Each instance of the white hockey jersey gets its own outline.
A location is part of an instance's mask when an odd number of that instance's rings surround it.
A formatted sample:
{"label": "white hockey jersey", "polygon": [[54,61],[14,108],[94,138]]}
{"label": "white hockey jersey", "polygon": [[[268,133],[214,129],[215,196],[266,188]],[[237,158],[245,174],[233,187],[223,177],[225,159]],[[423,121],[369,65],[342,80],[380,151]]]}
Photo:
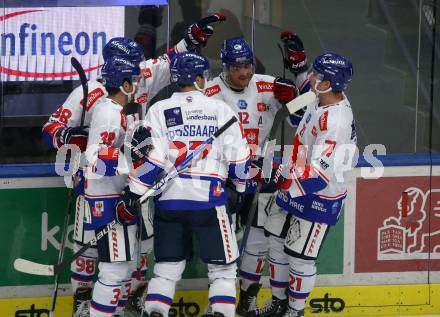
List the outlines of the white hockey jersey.
{"label": "white hockey jersey", "polygon": [[[48,121],[43,127],[43,136],[47,143],[55,148],[59,148],[62,144],[56,137],[56,133],[61,129],[80,126],[84,103],[82,86],[77,86],[70,94],[62,106],[59,107],[56,112],[51,115]],[[141,105],[145,111],[148,102],[163,88],[167,86],[170,82],[169,61],[167,54],[158,59],[152,59],[142,62],[140,66],[143,75],[139,84],[138,89],[135,95],[135,101]],[[95,104],[107,97],[108,94],[105,88],[100,82],[90,80],[88,83],[88,92],[87,105],[85,110],[83,126],[90,126]],[[78,170],[80,182],[74,186],[77,194],[83,194],[84,190],[82,173],[82,169]]]}
{"label": "white hockey jersey", "polygon": [[[146,125],[151,127],[154,148],[149,155],[147,163],[130,175],[130,190],[141,195],[152,185],[162,171],[169,171],[185,159],[189,151],[193,150],[211,136],[225,123],[236,114],[222,101],[207,97],[197,91],[174,93],[171,98],[156,103],[149,110],[146,117]],[[167,210],[201,210],[226,204],[225,182],[228,177],[243,184],[246,180],[250,154],[248,146],[238,123],[235,123],[220,136],[213,143],[190,168],[180,173],[175,179],[171,180],[162,193],[156,197],[156,207]]]}
{"label": "white hockey jersey", "polygon": [[[58,129],[68,127],[76,127],[80,125],[84,101],[83,100],[83,93],[82,86],[77,86],[70,94],[64,103],[58,108],[56,112],[51,115],[48,121],[43,127],[43,135],[48,144],[58,149],[62,144],[56,139],[55,135]],[[157,59],[151,59],[140,63],[140,67],[143,75],[139,84],[138,89],[135,95],[135,101],[143,106],[144,110],[147,104],[159,91],[170,83],[169,60],[166,54],[162,57]],[[88,96],[86,109],[83,126],[90,126],[91,116],[96,103],[109,95],[104,87],[100,82],[92,80],[88,82]]]}
{"label": "white hockey jersey", "polygon": [[347,174],[352,168],[352,159],[355,153],[357,140],[354,120],[352,110],[349,102],[345,96],[343,100],[335,104],[323,106],[318,106],[318,99],[309,105],[299,125],[294,138],[294,145],[291,159],[293,163],[289,180],[290,185],[287,190],[280,190],[276,201],[279,206],[298,217],[313,221],[322,222],[333,225],[337,222],[347,191]]}
{"label": "white hockey jersey", "polygon": [[97,228],[105,224],[114,219],[115,215],[115,211],[116,201],[126,184],[128,179],[128,171],[124,155],[120,151],[126,132],[126,118],[122,112],[122,106],[111,99],[105,98],[96,104],[91,118],[88,142],[86,152],[87,163],[84,174],[85,178],[85,196],[90,205],[91,217],[94,221],[87,221],[92,223],[93,227],[87,229]]}
{"label": "white hockey jersey", "polygon": [[217,77],[207,83],[207,87],[204,92],[206,96],[222,100],[231,107],[237,115],[243,127],[243,130],[252,153],[252,156],[257,158],[261,155],[261,151],[265,140],[272,126],[276,112],[280,109],[281,105],[274,97],[273,92],[273,87],[274,77],[267,75],[254,74],[248,86],[242,92],[237,92],[229,88],[220,77]]}
{"label": "white hockey jersey", "polygon": [[[230,106],[238,116],[242,125],[253,156],[257,158],[261,155],[261,151],[265,140],[269,133],[272,126],[275,115],[282,105],[274,98],[273,89],[273,85],[275,77],[268,75],[254,74],[246,88],[238,92],[233,90],[226,85],[220,76],[215,78],[207,83],[207,87],[205,90],[205,95],[222,100]],[[302,73],[297,76],[295,82],[301,93],[309,90],[310,86],[307,77],[307,73]],[[295,118],[290,118],[293,125],[298,124],[299,120],[295,122]]]}

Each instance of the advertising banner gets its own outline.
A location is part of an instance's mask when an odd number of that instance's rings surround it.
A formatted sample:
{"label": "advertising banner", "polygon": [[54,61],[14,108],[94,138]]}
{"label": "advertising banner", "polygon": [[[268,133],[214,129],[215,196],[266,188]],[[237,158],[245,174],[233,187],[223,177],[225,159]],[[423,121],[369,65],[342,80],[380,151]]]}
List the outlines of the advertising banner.
{"label": "advertising banner", "polygon": [[[440,283],[430,285],[389,285],[359,286],[331,286],[314,288],[306,305],[306,316],[333,316],[356,317],[416,315],[428,315],[436,316],[440,310]],[[34,298],[0,299],[0,311],[3,317],[48,317],[51,304],[51,297],[36,297]],[[169,317],[191,317],[202,316],[208,306],[208,290],[182,290],[176,292],[169,313]],[[58,317],[72,317],[72,296],[58,296],[54,315]],[[261,307],[271,298],[270,288],[264,288],[259,291],[257,304]],[[136,313],[126,312],[125,317],[140,317]],[[428,293],[432,293],[430,302],[428,298]],[[421,301],[424,305],[417,305]],[[406,306],[400,306],[404,302]]]}
{"label": "advertising banner", "polygon": [[355,273],[371,272],[440,271],[440,176],[400,176],[398,177],[383,177],[379,179],[370,180],[358,178],[356,186],[356,246]]}
{"label": "advertising banner", "polygon": [[89,78],[95,78],[99,67],[103,62],[101,53],[104,45],[111,37],[124,36],[124,7],[54,7],[24,8],[5,8],[0,16],[0,69],[2,81],[33,81],[56,80],[75,80],[79,78],[71,65],[71,57],[76,57],[81,63]]}

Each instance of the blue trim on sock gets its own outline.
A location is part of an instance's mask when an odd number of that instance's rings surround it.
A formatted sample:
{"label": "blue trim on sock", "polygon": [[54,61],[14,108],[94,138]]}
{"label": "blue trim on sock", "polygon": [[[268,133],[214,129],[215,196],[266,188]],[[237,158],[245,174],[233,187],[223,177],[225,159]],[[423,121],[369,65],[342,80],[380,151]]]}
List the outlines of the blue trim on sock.
{"label": "blue trim on sock", "polygon": [[96,302],[92,300],[91,303],[92,308],[101,312],[112,314],[116,311],[116,306],[110,306],[104,305],[97,303]]}
{"label": "blue trim on sock", "polygon": [[236,298],[231,296],[212,296],[214,297],[210,297],[209,300],[211,304],[222,304],[220,303],[229,304],[235,304],[236,302]]}
{"label": "blue trim on sock", "polygon": [[239,273],[241,277],[252,281],[259,282],[261,278],[261,275],[249,273],[242,270],[240,270]]}
{"label": "blue trim on sock", "polygon": [[147,294],[145,301],[157,301],[168,305],[171,306],[172,302],[172,298],[170,298],[166,296],[159,294]]}

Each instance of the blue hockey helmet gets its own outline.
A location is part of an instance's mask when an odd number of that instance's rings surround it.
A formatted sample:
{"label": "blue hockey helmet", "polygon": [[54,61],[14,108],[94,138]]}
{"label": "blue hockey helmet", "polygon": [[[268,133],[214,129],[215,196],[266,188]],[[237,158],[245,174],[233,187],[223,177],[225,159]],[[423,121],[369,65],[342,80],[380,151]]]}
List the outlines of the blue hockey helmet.
{"label": "blue hockey helmet", "polygon": [[193,85],[198,75],[206,78],[209,70],[209,62],[204,56],[189,52],[184,52],[176,55],[171,62],[170,70],[171,76],[171,81],[180,85]]}
{"label": "blue hockey helmet", "polygon": [[144,51],[142,47],[137,43],[129,38],[120,37],[116,37],[111,39],[104,47],[102,53],[105,62],[112,57],[117,56],[138,63],[144,59]]}
{"label": "blue hockey helmet", "polygon": [[118,88],[123,85],[124,80],[128,80],[133,84],[133,78],[138,76],[140,73],[140,69],[138,64],[130,60],[125,59],[117,56],[113,56],[105,62],[102,68],[101,73],[103,83],[105,87],[114,88]]}
{"label": "blue hockey helmet", "polygon": [[353,74],[353,67],[351,61],[347,58],[339,54],[333,53],[326,53],[317,57],[314,61],[313,66],[313,70],[320,75],[320,80],[329,80],[331,83],[331,88],[333,92],[341,92],[346,89],[348,83],[352,80]]}
{"label": "blue hockey helmet", "polygon": [[228,65],[250,64],[254,64],[254,55],[252,49],[248,43],[247,43],[243,37],[236,37],[234,38],[226,39],[223,43],[220,54],[221,59],[223,64]]}

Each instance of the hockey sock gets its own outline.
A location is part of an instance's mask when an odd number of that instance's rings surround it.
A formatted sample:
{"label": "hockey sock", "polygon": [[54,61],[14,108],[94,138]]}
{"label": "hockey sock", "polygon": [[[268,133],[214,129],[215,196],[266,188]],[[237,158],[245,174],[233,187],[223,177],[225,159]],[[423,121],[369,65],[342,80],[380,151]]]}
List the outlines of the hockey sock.
{"label": "hockey sock", "polygon": [[122,281],[127,280],[130,264],[127,262],[115,262],[111,263],[107,262],[101,262],[99,265],[99,277],[94,286],[90,310],[90,317],[105,317],[110,316],[115,313],[119,300],[123,298],[126,294],[122,293],[123,290],[121,289]]}
{"label": "hockey sock", "polygon": [[221,265],[208,264],[208,277],[210,282],[210,286],[208,296],[212,311],[220,313],[227,317],[231,317],[235,316],[236,291],[235,287],[236,269],[236,264]]}
{"label": "hockey sock", "polygon": [[289,266],[287,254],[284,251],[284,239],[270,235],[269,240],[269,258],[270,280],[272,295],[279,299],[283,299],[287,298],[286,291],[289,285]]}
{"label": "hockey sock", "polygon": [[90,310],[90,317],[105,317],[112,316],[116,311],[118,304],[118,298],[121,291],[121,287],[120,284],[106,284],[102,282],[98,279],[94,286],[92,300]]}
{"label": "hockey sock", "polygon": [[127,304],[128,297],[132,286],[131,279],[126,279],[128,280],[122,281],[121,286],[121,295],[119,296],[118,305],[116,311],[116,315],[120,315],[123,316],[125,307]]}
{"label": "hockey sock", "polygon": [[304,260],[296,258],[291,257],[289,260],[290,267],[289,272],[289,288],[288,292],[289,296],[289,306],[295,309],[300,310],[305,308],[305,303],[307,298],[310,294],[315,284],[316,280],[316,270],[315,261],[311,260]]}
{"label": "hockey sock", "polygon": [[286,264],[274,262],[271,258],[269,265],[270,271],[270,282],[272,295],[280,299],[284,299],[287,297],[286,292],[289,284],[288,282],[289,276],[288,271],[289,273],[289,264],[285,263]]}
{"label": "hockey sock", "polygon": [[260,256],[251,254],[245,251],[243,256],[241,265],[240,270],[240,288],[246,292],[250,285],[255,283],[259,283],[263,272],[264,264],[265,257]]}
{"label": "hockey sock", "polygon": [[[78,288],[93,288],[93,282],[95,277],[96,267],[96,261],[97,253],[96,248],[92,248],[87,250],[85,254],[78,256],[75,261],[71,263],[71,281],[73,293],[75,293]],[[76,252],[82,247],[74,242],[74,252]]]}
{"label": "hockey sock", "polygon": [[240,282],[242,290],[246,291],[250,285],[255,283],[259,283],[261,276],[263,272],[268,246],[267,239],[264,234],[264,230],[260,228],[251,227],[249,234],[248,241],[243,256],[240,268]]}
{"label": "hockey sock", "polygon": [[174,296],[176,283],[180,280],[185,267],[186,261],[182,261],[178,262],[159,262],[154,265],[154,273],[155,277],[150,280],[147,294],[145,298],[145,309],[148,314],[152,312],[158,312],[167,317]]}

